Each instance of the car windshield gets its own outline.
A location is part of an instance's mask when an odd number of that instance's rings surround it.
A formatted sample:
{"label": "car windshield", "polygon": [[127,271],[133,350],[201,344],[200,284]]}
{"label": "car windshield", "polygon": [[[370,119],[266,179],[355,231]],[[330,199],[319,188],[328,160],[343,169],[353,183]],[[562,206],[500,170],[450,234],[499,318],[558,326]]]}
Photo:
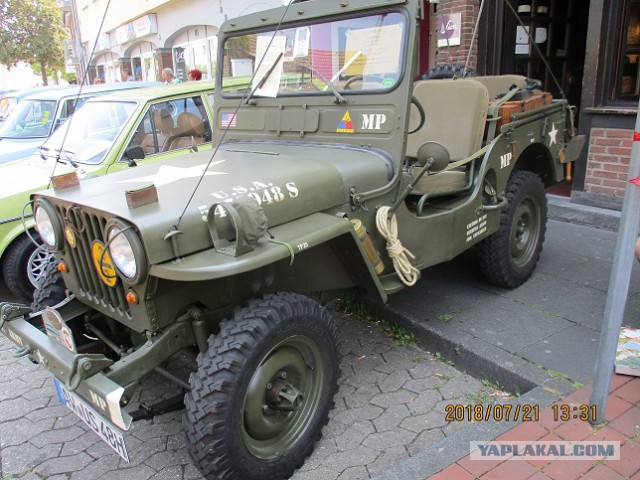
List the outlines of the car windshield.
{"label": "car windshield", "polygon": [[16,105],[5,121],[0,127],[0,138],[47,138],[51,132],[54,121],[56,111],[57,101],[51,100],[24,99]]}
{"label": "car windshield", "polygon": [[41,148],[41,154],[45,156],[59,156],[62,161],[70,160],[77,163],[96,164],[102,161],[119,133],[136,108],[135,102],[95,101],[86,103],[60,128],[47,140]]}
{"label": "car windshield", "polygon": [[230,37],[225,41],[222,74],[222,90],[226,95],[251,93],[251,96],[273,97],[294,94],[298,95],[317,94],[336,95],[338,91],[367,91],[392,89],[398,82],[402,72],[404,52],[406,21],[402,13],[390,13],[311,24],[280,30],[274,35],[272,31]]}

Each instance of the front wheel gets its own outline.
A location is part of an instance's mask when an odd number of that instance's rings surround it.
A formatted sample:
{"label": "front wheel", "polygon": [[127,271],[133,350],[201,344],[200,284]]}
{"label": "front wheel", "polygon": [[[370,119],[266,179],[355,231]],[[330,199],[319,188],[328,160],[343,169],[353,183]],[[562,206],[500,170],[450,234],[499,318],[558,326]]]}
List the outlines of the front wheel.
{"label": "front wheel", "polygon": [[509,179],[506,189],[508,204],[501,213],[499,230],[479,244],[480,260],[481,267],[488,280],[499,286],[510,288],[518,287],[531,276],[540,257],[546,229],[547,211],[546,195],[543,183],[537,174],[527,171],[514,171]]}
{"label": "front wheel", "polygon": [[274,480],[288,478],[304,461],[321,435],[322,428],[327,422],[337,388],[340,358],[337,330],[334,320],[326,309],[311,299],[297,294],[279,293],[252,300],[243,308],[236,309],[233,319],[221,322],[219,334],[210,336],[208,350],[198,356],[198,369],[190,378],[191,392],[186,395],[183,420],[190,456],[206,478],[226,480]]}

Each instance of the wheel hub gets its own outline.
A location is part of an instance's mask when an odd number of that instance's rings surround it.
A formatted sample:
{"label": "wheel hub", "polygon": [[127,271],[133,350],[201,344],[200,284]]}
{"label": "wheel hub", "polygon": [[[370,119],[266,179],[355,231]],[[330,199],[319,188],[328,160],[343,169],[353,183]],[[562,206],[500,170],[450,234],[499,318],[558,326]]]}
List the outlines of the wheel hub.
{"label": "wheel hub", "polygon": [[286,377],[286,372],[281,372],[280,377],[272,383],[267,384],[267,388],[265,393],[265,397],[268,407],[281,411],[292,412],[297,410],[302,404],[305,396],[293,385],[285,381]]}

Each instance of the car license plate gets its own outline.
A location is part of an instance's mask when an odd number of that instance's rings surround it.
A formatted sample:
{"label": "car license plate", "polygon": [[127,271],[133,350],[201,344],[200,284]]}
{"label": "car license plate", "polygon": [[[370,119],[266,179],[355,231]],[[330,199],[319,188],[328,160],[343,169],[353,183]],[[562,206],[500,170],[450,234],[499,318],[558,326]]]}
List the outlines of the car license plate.
{"label": "car license plate", "polygon": [[54,380],[60,402],[65,405],[82,420],[93,431],[129,464],[129,459],[123,435],[118,430],[118,429],[105,419],[90,405],[76,394],[69,391],[59,380],[55,379]]}

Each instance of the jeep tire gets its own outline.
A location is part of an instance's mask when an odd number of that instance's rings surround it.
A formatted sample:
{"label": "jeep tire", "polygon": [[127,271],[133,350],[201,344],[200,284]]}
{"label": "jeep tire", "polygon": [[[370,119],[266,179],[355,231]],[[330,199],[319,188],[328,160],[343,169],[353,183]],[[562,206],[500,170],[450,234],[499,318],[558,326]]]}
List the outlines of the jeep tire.
{"label": "jeep tire", "polygon": [[512,288],[518,287],[530,277],[539,259],[546,231],[547,207],[544,185],[537,174],[527,171],[514,171],[508,181],[506,189],[508,204],[501,212],[499,230],[479,244],[480,264],[486,278],[497,286]]}
{"label": "jeep tire", "polygon": [[66,289],[62,275],[57,269],[57,263],[51,260],[46,266],[39,280],[39,285],[35,290],[33,294],[33,299],[31,307],[34,312],[42,311],[45,307],[56,305],[66,298]]}
{"label": "jeep tire", "polygon": [[328,311],[318,303],[306,297],[291,293],[277,293],[249,301],[246,307],[236,309],[232,319],[221,322],[220,332],[209,337],[208,350],[198,356],[197,369],[190,377],[191,391],[186,395],[183,422],[190,456],[207,479],[273,480],[289,478],[312,451],[333,406],[339,374],[340,354],[336,324]]}

